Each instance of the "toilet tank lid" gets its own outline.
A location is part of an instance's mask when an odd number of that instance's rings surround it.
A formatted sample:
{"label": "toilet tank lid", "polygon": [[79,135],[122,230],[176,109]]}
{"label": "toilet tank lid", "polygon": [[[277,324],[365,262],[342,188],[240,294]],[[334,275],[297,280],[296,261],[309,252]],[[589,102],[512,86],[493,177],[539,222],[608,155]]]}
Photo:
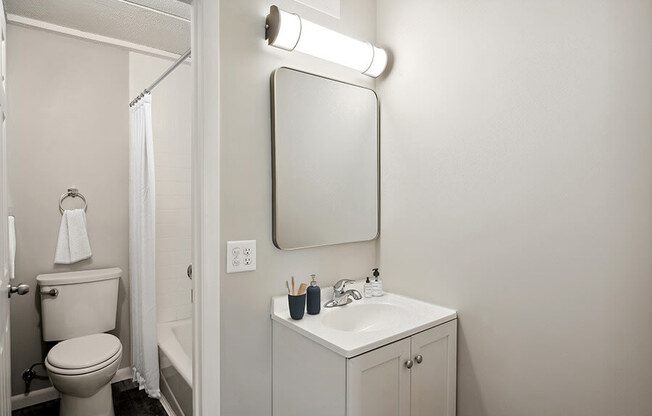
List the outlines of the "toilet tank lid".
{"label": "toilet tank lid", "polygon": [[70,272],[54,273],[42,274],[37,276],[37,281],[40,286],[62,285],[71,284],[85,283],[97,281],[115,279],[121,277],[123,271],[119,268],[107,268],[105,269],[99,269],[79,271]]}

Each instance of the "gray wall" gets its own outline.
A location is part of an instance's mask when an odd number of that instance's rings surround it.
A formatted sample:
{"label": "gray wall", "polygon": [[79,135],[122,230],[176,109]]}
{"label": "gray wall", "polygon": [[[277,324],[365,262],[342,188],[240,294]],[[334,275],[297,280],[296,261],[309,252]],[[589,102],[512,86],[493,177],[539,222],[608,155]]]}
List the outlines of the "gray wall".
{"label": "gray wall", "polygon": [[[46,351],[41,342],[39,297],[35,277],[42,273],[118,266],[125,271],[120,284],[117,329],[112,332],[121,338],[123,346],[123,367],[130,364],[129,302],[127,296],[128,278],[128,52],[122,49],[51,33],[10,25],[8,29],[8,69],[9,91],[8,144],[10,209],[16,217],[17,237],[17,282],[29,283],[32,289],[27,296],[11,298],[12,350],[12,394],[23,393],[22,371],[34,362],[43,361]],[[89,201],[87,216],[89,237],[94,257],[70,266],[53,265],[53,259],[61,216],[58,210],[59,195],[75,184]],[[50,383],[34,381],[33,390]]]}
{"label": "gray wall", "polygon": [[[309,273],[316,273],[323,288],[341,278],[366,276],[376,264],[376,242],[371,242],[285,252],[276,249],[272,242],[271,191],[270,74],[276,67],[287,66],[374,88],[374,80],[351,70],[298,53],[290,53],[267,46],[264,40],[264,21],[270,2],[263,0],[238,1],[233,0],[220,2],[220,16],[208,16],[207,21],[219,18],[221,39],[220,74],[221,104],[221,223],[222,253],[226,252],[226,240],[257,239],[257,271],[226,275],[224,264],[221,276],[221,341],[222,411],[224,416],[255,415],[269,416],[271,412],[271,321],[269,315],[270,297],[286,293],[284,281],[293,275],[307,283]],[[290,0],[275,2],[279,7],[294,12],[325,26],[362,39],[374,40],[375,32],[375,0],[343,0],[340,20],[333,18]]]}
{"label": "gray wall", "polygon": [[458,309],[460,318],[458,416],[616,415],[647,416],[652,414],[652,118],[652,2],[628,0],[456,1],[378,0],[378,43],[391,49],[396,59],[392,71],[378,83],[382,112],[382,234],[379,253],[387,289]]}

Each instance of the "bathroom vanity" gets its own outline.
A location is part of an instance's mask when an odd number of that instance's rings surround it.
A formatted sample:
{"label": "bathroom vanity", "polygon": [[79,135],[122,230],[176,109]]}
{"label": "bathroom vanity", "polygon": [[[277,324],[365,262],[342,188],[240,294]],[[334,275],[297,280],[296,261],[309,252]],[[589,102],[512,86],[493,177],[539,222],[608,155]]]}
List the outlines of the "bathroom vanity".
{"label": "bathroom vanity", "polygon": [[387,292],[383,297],[361,299],[345,306],[325,309],[318,315],[307,315],[300,321],[293,321],[289,315],[286,295],[272,298],[271,316],[273,323],[273,416],[309,415],[314,416],[395,416],[428,415],[454,416],[456,412],[456,379],[457,313],[453,310]]}

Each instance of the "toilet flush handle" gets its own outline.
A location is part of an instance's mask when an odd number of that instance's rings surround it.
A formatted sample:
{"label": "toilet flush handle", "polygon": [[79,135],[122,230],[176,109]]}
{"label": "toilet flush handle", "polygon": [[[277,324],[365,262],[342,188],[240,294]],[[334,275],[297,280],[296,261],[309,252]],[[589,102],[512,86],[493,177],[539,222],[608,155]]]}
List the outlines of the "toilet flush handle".
{"label": "toilet flush handle", "polygon": [[46,296],[48,296],[57,297],[59,292],[58,289],[54,288],[47,291],[40,291],[41,295]]}

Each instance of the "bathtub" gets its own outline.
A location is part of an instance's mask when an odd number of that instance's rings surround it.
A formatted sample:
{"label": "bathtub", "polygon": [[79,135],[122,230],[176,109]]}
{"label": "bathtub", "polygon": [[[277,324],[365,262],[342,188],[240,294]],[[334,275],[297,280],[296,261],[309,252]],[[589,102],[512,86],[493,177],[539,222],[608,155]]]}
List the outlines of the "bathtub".
{"label": "bathtub", "polygon": [[192,416],[192,319],[183,320],[157,324],[158,338],[159,362],[161,377],[160,388],[163,396],[178,416]]}

